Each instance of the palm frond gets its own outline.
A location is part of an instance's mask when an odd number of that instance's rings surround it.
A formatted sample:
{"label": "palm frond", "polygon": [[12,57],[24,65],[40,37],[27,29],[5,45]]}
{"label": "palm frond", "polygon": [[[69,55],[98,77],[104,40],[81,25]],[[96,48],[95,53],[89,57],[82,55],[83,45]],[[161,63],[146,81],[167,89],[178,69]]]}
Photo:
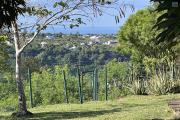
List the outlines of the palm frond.
{"label": "palm frond", "polygon": [[[155,11],[160,12],[164,11],[163,12],[163,14],[158,17],[157,20],[157,21],[153,28],[157,30],[161,30],[162,32],[158,35],[156,39],[158,44],[162,42],[167,42],[168,46],[176,45],[174,44],[178,42],[177,41],[176,36],[177,38],[180,34],[180,11],[179,13],[180,9],[180,6],[176,7],[173,7],[172,5],[172,1],[170,0],[164,0],[164,2],[160,2]],[[162,1],[160,0],[150,0],[156,2],[158,1]],[[172,41],[172,45],[171,43]]]}

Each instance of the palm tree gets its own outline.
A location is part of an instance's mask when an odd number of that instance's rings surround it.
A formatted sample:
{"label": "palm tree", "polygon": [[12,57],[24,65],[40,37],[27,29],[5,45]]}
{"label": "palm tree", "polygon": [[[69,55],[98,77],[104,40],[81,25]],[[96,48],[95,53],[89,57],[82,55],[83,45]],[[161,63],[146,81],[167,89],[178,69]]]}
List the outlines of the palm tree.
{"label": "palm tree", "polygon": [[156,9],[157,12],[162,13],[158,18],[155,26],[153,27],[156,28],[158,30],[162,31],[157,37],[157,43],[164,43],[166,47],[166,48],[170,48],[174,46],[179,43],[179,39],[178,38],[180,34],[180,2],[176,1],[166,0],[150,0],[156,2],[158,1],[159,3]]}

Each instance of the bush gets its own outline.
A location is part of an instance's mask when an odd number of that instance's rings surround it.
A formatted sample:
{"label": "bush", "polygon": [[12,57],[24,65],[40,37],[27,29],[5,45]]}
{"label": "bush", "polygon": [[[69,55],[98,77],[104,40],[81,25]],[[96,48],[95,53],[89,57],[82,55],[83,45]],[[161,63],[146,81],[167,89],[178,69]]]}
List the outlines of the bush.
{"label": "bush", "polygon": [[143,80],[134,80],[130,85],[129,83],[128,88],[132,94],[137,95],[147,95],[147,82]]}
{"label": "bush", "polygon": [[121,95],[121,90],[119,88],[115,87],[113,87],[110,91],[108,96],[109,96],[110,99],[118,99]]}
{"label": "bush", "polygon": [[175,86],[175,82],[174,80],[170,80],[168,77],[168,76],[161,74],[157,74],[153,76],[152,76],[150,80],[148,82],[148,92],[149,94],[158,95],[163,95],[169,93],[174,86]]}
{"label": "bush", "polygon": [[9,97],[5,99],[2,99],[0,102],[0,111],[7,112],[13,111],[17,110],[17,105],[18,107],[17,102],[18,104],[17,97],[16,95],[9,95]]}
{"label": "bush", "polygon": [[175,82],[174,86],[170,89],[170,93],[180,93],[180,80],[176,80],[173,82]]}

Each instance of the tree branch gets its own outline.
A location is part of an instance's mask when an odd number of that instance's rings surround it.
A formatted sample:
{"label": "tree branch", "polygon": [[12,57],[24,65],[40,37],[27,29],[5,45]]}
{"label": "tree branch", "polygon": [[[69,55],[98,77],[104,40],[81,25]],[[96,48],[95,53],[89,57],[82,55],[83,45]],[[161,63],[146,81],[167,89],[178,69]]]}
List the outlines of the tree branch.
{"label": "tree branch", "polygon": [[13,33],[14,37],[14,42],[15,46],[16,54],[19,54],[20,53],[19,48],[20,50],[20,46],[18,40],[19,42],[19,36],[18,27],[16,21],[17,20],[11,22],[12,29],[14,34]]}
{"label": "tree branch", "polygon": [[38,31],[34,33],[33,37],[26,43],[24,43],[26,44],[22,46],[19,51],[20,53],[32,42],[42,29],[40,30],[38,30]]}

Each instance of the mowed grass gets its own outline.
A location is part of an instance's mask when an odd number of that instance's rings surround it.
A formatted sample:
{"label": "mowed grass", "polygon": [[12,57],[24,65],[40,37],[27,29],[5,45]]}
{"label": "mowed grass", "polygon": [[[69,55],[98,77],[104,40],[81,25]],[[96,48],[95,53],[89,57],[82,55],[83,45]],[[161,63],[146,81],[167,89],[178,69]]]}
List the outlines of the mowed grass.
{"label": "mowed grass", "polygon": [[180,94],[170,94],[172,95],[154,96],[133,96],[123,97],[113,101],[109,101],[87,102],[81,105],[82,104],[61,104],[42,106],[36,107],[32,109],[28,109],[35,114],[31,117],[27,118],[12,118],[10,117],[11,113],[7,112],[1,112],[0,115],[0,119],[4,120],[8,119],[29,120],[57,120],[62,119],[67,120],[65,119],[82,120],[131,120],[152,119],[169,119],[173,118],[174,114],[172,110],[168,107],[168,102],[174,99],[180,99]]}

